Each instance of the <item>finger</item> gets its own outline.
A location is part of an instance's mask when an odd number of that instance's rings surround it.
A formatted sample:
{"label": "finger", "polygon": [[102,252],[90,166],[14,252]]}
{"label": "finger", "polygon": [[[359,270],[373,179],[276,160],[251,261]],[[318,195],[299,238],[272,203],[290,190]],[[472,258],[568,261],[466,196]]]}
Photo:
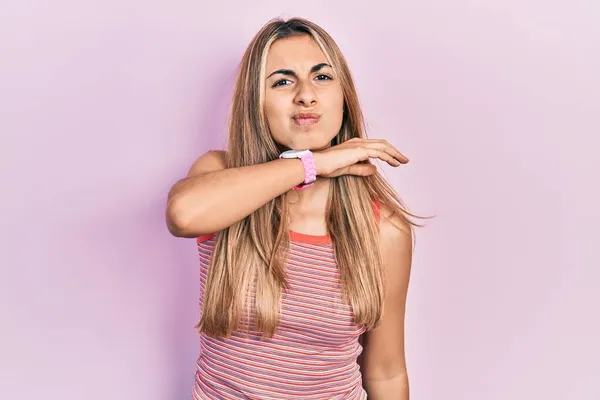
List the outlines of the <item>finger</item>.
{"label": "finger", "polygon": [[369,158],[377,158],[388,163],[389,165],[394,166],[399,166],[401,162],[386,152],[385,151],[374,148],[365,147],[364,150],[367,157],[362,156],[364,157],[360,160],[363,161]]}
{"label": "finger", "polygon": [[386,140],[374,140],[368,144],[372,147],[374,147],[386,152],[399,161],[400,163],[405,164],[410,160],[399,151]]}
{"label": "finger", "polygon": [[387,140],[381,139],[370,139],[364,138],[354,137],[348,140],[337,146],[341,146],[345,145],[351,147],[362,147],[367,146],[381,150],[386,152],[401,163],[404,164],[408,163],[409,159],[404,155],[396,148],[390,144]]}

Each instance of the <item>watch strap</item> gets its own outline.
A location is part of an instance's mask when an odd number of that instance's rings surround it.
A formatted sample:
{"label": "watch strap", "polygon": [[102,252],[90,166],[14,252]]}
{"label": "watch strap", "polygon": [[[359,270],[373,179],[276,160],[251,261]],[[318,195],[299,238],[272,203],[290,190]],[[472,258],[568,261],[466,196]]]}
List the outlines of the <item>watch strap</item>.
{"label": "watch strap", "polygon": [[302,162],[304,170],[304,182],[301,184],[296,186],[295,189],[298,190],[304,189],[309,187],[315,182],[316,178],[316,167],[314,161],[313,153],[309,150],[295,151],[291,150],[280,154],[279,158],[298,158]]}
{"label": "watch strap", "polygon": [[295,189],[300,190],[304,189],[311,186],[316,180],[316,167],[314,161],[313,153],[309,151],[299,157],[302,162],[304,169],[305,178],[303,183],[295,187]]}

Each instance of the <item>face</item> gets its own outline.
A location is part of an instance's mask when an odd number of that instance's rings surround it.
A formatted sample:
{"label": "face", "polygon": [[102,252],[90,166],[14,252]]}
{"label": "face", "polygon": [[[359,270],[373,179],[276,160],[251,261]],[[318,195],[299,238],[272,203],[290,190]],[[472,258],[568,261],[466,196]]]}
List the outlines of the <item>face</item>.
{"label": "face", "polygon": [[267,54],[264,110],[271,133],[275,141],[286,148],[298,150],[306,149],[317,150],[329,147],[332,139],[339,133],[343,118],[343,93],[339,81],[320,48],[308,35],[290,37],[274,41]]}

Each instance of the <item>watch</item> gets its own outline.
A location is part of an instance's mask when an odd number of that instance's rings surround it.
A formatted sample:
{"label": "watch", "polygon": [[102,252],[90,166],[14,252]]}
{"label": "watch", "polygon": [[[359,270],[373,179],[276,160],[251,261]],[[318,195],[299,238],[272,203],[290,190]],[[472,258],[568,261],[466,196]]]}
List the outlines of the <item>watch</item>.
{"label": "watch", "polygon": [[314,161],[313,153],[308,149],[306,150],[291,150],[285,151],[279,155],[279,158],[290,159],[297,158],[301,160],[304,167],[304,172],[305,178],[303,183],[294,188],[298,190],[304,189],[311,186],[315,182],[316,178],[316,169]]}

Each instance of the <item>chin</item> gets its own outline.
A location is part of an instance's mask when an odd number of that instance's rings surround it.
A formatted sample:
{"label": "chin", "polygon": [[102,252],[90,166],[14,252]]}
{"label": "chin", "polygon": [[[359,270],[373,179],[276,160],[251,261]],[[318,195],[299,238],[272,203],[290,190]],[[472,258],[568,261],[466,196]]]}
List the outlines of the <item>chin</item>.
{"label": "chin", "polygon": [[324,138],[326,139],[320,138],[302,138],[302,140],[297,140],[293,142],[289,148],[296,150],[301,150],[308,149],[312,151],[316,151],[323,150],[327,148],[331,147],[331,142],[334,138]]}
{"label": "chin", "polygon": [[318,151],[327,149],[327,148],[331,147],[331,141],[329,141],[321,145],[317,146],[308,147],[308,149],[314,152],[314,151]]}

